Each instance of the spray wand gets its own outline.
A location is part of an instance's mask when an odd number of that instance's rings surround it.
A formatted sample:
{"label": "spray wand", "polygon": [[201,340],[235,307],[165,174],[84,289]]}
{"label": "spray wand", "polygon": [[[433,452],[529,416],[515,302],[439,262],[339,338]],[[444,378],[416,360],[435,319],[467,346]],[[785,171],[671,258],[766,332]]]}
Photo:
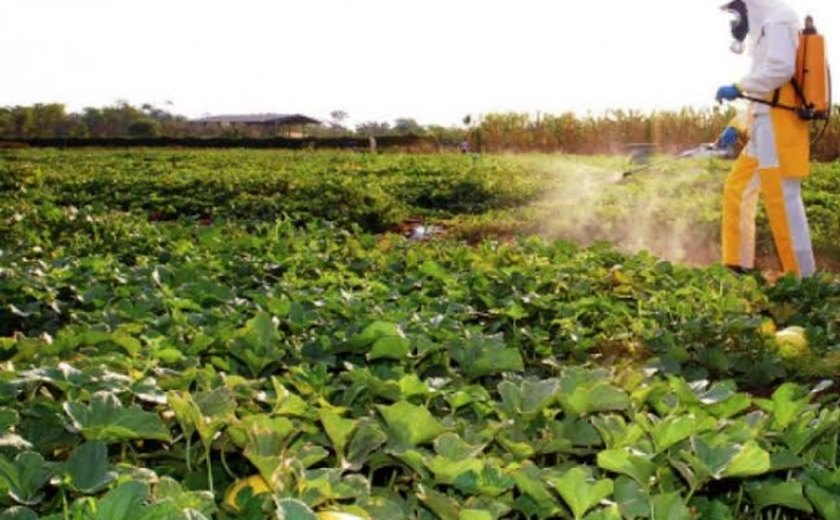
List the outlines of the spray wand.
{"label": "spray wand", "polygon": [[731,149],[722,148],[713,143],[704,143],[697,147],[683,152],[676,156],[628,170],[622,173],[622,179],[625,179],[633,175],[647,170],[676,162],[686,158],[699,157],[728,157],[731,153]]}

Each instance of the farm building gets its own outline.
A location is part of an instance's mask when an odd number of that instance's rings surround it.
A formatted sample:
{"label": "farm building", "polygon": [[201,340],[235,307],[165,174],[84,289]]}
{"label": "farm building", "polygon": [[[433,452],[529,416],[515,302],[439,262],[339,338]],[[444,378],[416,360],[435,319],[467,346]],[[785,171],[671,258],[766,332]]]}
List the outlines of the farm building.
{"label": "farm building", "polygon": [[308,136],[308,129],[321,124],[318,120],[299,114],[287,115],[270,113],[264,114],[229,115],[209,116],[190,121],[195,131],[201,134],[220,135],[236,134],[245,137],[272,137],[279,136],[293,138],[302,138]]}

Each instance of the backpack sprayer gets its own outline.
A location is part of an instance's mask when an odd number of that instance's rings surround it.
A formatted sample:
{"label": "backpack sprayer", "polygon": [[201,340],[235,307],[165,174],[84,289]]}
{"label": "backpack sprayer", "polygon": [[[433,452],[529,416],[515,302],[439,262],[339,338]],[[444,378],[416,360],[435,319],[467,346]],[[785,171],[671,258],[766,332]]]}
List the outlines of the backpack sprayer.
{"label": "backpack sprayer", "polygon": [[823,127],[812,142],[816,143],[824,134],[830,121],[832,109],[832,88],[830,70],[827,60],[825,38],[817,30],[812,16],[807,16],[805,20],[805,28],[800,32],[795,75],[790,81],[796,94],[797,105],[787,105],[779,102],[781,88],[775,90],[772,100],[757,98],[742,94],[740,97],[747,100],[795,112],[804,121],[824,121]]}

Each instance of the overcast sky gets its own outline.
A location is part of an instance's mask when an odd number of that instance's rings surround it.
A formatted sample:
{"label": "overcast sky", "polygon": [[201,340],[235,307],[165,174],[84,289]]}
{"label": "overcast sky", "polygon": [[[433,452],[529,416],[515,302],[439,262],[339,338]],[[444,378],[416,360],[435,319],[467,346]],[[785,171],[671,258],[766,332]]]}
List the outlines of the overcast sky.
{"label": "overcast sky", "polygon": [[[729,53],[728,17],[718,9],[722,0],[307,0],[1,0],[0,19],[0,106],[62,101],[72,110],[126,100],[134,104],[151,103],[185,115],[270,112],[300,113],[326,120],[333,109],[348,112],[352,123],[412,116],[423,124],[456,124],[466,115],[499,111],[536,112],[599,112],[609,108],[645,109],[711,106],[717,86],[739,80],[747,61]],[[840,56],[840,0],[789,0],[798,11],[814,13],[819,29],[828,35],[830,55]]]}

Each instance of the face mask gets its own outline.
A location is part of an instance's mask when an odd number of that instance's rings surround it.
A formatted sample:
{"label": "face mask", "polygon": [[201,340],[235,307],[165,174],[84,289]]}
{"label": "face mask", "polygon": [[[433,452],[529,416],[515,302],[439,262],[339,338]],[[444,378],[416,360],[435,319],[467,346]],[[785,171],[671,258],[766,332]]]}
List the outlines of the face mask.
{"label": "face mask", "polygon": [[747,7],[743,0],[734,0],[722,6],[722,9],[728,12],[732,17],[730,24],[731,33],[734,39],[734,41],[730,47],[732,51],[738,54],[742,53],[744,49],[744,42],[749,32],[749,25]]}

